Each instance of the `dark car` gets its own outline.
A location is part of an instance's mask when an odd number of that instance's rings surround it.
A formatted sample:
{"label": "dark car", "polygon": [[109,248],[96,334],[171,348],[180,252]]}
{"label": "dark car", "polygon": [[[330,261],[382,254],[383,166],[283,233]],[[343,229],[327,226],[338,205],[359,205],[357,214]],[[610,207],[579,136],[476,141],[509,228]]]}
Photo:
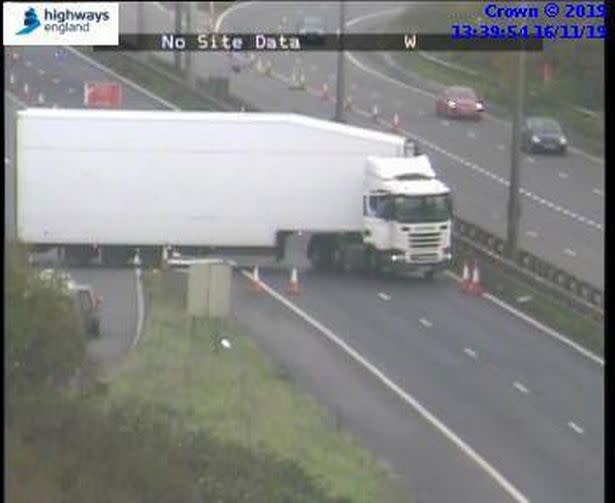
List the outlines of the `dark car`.
{"label": "dark car", "polygon": [[521,147],[523,151],[531,153],[534,152],[549,152],[558,153],[564,155],[567,151],[568,142],[561,126],[557,121],[551,118],[541,117],[527,117],[524,123],[521,132]]}
{"label": "dark car", "polygon": [[477,94],[472,88],[460,86],[452,86],[444,89],[439,93],[436,99],[436,114],[440,117],[463,118],[477,120],[481,120],[484,112],[484,104]]}
{"label": "dark car", "polygon": [[323,36],[325,32],[325,26],[323,21],[320,17],[314,16],[307,16],[300,21],[297,25],[297,31],[299,35],[314,35]]}
{"label": "dark car", "polygon": [[323,45],[325,41],[325,23],[320,17],[314,16],[307,16],[297,23],[297,31],[300,36],[301,43],[306,45],[306,47]]}
{"label": "dark car", "polygon": [[98,337],[100,334],[100,320],[99,309],[102,299],[94,294],[92,287],[88,285],[69,283],[68,287],[73,296],[78,315],[82,321],[85,332],[89,335]]}
{"label": "dark car", "polygon": [[38,274],[41,280],[54,283],[73,299],[76,313],[86,334],[96,336],[100,336],[100,323],[99,308],[102,302],[102,298],[96,295],[90,285],[82,284],[78,284],[73,281],[70,274],[52,269],[44,269]]}

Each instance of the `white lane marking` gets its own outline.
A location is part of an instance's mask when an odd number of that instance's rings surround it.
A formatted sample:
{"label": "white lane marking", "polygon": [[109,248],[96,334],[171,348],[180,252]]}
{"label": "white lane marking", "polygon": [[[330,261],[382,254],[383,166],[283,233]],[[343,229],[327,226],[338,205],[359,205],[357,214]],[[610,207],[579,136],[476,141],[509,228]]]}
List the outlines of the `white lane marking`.
{"label": "white lane marking", "polygon": [[162,11],[167,14],[172,14],[172,11],[163,5],[162,4],[161,2],[156,1],[152,3],[156,6],[156,7]]}
{"label": "white lane marking", "polygon": [[419,320],[422,325],[428,328],[431,327],[432,327],[432,323],[428,320],[424,318],[420,318]]}
{"label": "white lane marking", "polygon": [[559,172],[559,177],[563,179],[567,179],[569,175],[567,173],[563,172]]}
{"label": "white lane marking", "polygon": [[584,429],[577,425],[575,422],[571,421],[569,423],[568,421],[568,426],[572,429],[578,434],[582,434],[584,433]]}
{"label": "white lane marking", "polygon": [[132,87],[134,89],[172,110],[179,110],[179,107],[163,99],[139,85],[113,71],[101,64],[76,50],[71,47],[67,49],[74,54],[97,68]]}
{"label": "white lane marking", "polygon": [[505,145],[501,144],[498,144],[497,147],[497,149],[501,151],[505,150]]}
{"label": "white lane marking", "polygon": [[[262,289],[300,317],[362,365],[400,398],[414,409],[485,471],[519,503],[530,503],[530,500],[526,497],[478,453],[465,442],[415,398],[390,379],[377,367],[371,363],[356,350],[333,332],[291,302],[268,285],[264,283]],[[243,276],[250,279],[251,275],[247,271],[242,271]]]}
{"label": "white lane marking", "polygon": [[379,298],[385,301],[389,301],[391,298],[390,296],[385,293],[381,292],[379,292],[378,295]]}
{"label": "white lane marking", "polygon": [[466,132],[468,138],[475,139],[477,136],[475,132],[471,130],[467,130],[467,134]]}
{"label": "white lane marking", "polygon": [[568,248],[567,247],[564,251],[565,254],[572,257],[576,257],[576,255],[577,255],[575,250]]}
{"label": "white lane marking", "polygon": [[527,387],[526,387],[521,383],[517,381],[516,380],[513,384],[513,388],[514,387],[521,392],[525,394],[529,393],[529,391]]}
{"label": "white lane marking", "polygon": [[476,351],[475,351],[470,348],[466,347],[465,349],[464,347],[464,353],[470,357],[474,359],[477,359],[478,355]]}
{"label": "white lane marking", "polygon": [[604,196],[604,192],[600,189],[596,188],[595,187],[592,191],[593,194],[599,196],[603,197]]}
{"label": "white lane marking", "polygon": [[[365,66],[361,64],[353,57],[351,53],[347,53],[347,57],[357,66],[367,73],[369,73],[381,79],[432,98],[436,98],[436,95],[395,79]],[[404,12],[406,8],[395,8],[397,9],[386,10],[356,18],[346,23],[347,27],[366,20],[372,17],[381,16],[385,16],[391,14],[396,14]],[[598,164],[604,165],[605,162],[603,158],[599,158],[570,145],[567,149],[577,154],[581,155]],[[486,113],[486,117],[511,129],[512,125],[511,122],[493,115]]]}
{"label": "white lane marking", "polygon": [[535,231],[526,231],[526,235],[529,237],[535,238],[538,237],[538,233]]}
{"label": "white lane marking", "polygon": [[[482,297],[488,300],[511,313],[537,329],[554,338],[560,342],[567,345],[598,364],[604,366],[604,360],[591,351],[572,341],[555,330],[550,328],[491,294],[484,292]],[[451,271],[446,271],[444,273],[459,283],[463,280],[458,275]]]}
{"label": "white lane marking", "polygon": [[558,332],[543,324],[511,306],[494,296],[488,293],[484,293],[483,298],[487,299],[525,321],[540,330],[577,351],[601,366],[604,366],[604,360],[591,351],[572,341]]}
{"label": "white lane marking", "polygon": [[135,336],[132,342],[131,347],[133,348],[137,345],[142,333],[143,324],[144,318],[144,304],[143,287],[141,277],[142,273],[140,267],[135,270],[136,287],[137,297],[137,326]]}
{"label": "white lane marking", "polygon": [[444,126],[450,126],[450,122],[447,120],[441,120],[441,124]]}
{"label": "white lane marking", "polygon": [[52,80],[53,83],[57,85],[58,83],[59,85],[60,79],[61,78],[56,77],[55,76]]}
{"label": "white lane marking", "polygon": [[16,103],[22,108],[27,108],[28,106],[25,102],[21,100],[11,92],[5,90],[5,95],[10,99]]}
{"label": "white lane marking", "polygon": [[28,60],[24,61],[24,66],[29,67],[33,66],[32,65],[32,62]]}
{"label": "white lane marking", "polygon": [[[509,186],[510,182],[484,169],[470,163],[434,144],[425,138],[406,130],[400,129],[401,133],[415,138],[428,147],[458,162],[463,165],[472,169],[492,179],[505,186]],[[605,226],[590,219],[577,214],[561,207],[545,199],[536,196],[535,199],[533,194],[526,189],[521,188],[520,191],[523,195],[533,198],[551,209],[557,208],[557,211],[575,220],[583,223],[598,230],[603,231]],[[378,120],[383,125],[388,126],[385,120]],[[583,221],[579,220],[583,217]]]}
{"label": "white lane marking", "polygon": [[526,296],[521,296],[516,298],[517,303],[523,304],[528,302],[532,300],[534,298],[530,295],[524,295]]}
{"label": "white lane marking", "polygon": [[528,156],[527,159],[528,162],[532,164],[536,163],[536,159],[530,156]]}
{"label": "white lane marking", "polygon": [[46,71],[43,69],[39,69],[38,72],[41,75],[45,75]]}

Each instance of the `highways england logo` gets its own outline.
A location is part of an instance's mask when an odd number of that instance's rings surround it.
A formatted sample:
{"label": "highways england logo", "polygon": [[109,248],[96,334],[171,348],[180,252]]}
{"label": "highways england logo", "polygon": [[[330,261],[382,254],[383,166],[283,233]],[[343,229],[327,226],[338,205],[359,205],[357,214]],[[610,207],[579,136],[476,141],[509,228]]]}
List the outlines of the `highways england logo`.
{"label": "highways england logo", "polygon": [[24,35],[29,34],[42,25],[39,20],[36,12],[34,8],[31,7],[25,11],[24,27],[15,34],[20,35]]}
{"label": "highways england logo", "polygon": [[26,5],[14,2],[4,2],[3,7],[3,33],[4,45],[119,45],[119,2],[30,2]]}

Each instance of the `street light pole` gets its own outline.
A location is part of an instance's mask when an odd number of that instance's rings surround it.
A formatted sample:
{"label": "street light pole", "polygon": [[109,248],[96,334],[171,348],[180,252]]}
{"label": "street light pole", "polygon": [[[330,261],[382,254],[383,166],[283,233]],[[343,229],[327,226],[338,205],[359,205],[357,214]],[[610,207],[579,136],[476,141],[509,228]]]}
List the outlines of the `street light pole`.
{"label": "street light pole", "polygon": [[[175,34],[178,35],[182,33],[182,18],[183,8],[182,2],[175,2]],[[182,69],[182,51],[173,51],[174,57],[174,65],[176,73],[180,73]]]}
{"label": "street light pole", "polygon": [[511,169],[509,191],[507,225],[507,255],[509,259],[516,260],[518,252],[518,239],[519,223],[521,214],[520,187],[520,176],[521,160],[520,156],[521,138],[521,125],[523,120],[526,78],[526,52],[524,48],[518,52],[517,63],[517,79],[512,130],[511,165]]}
{"label": "street light pole", "polygon": [[[338,49],[337,60],[336,98],[336,107],[334,120],[338,122],[345,122],[344,113],[345,89],[345,69],[344,71],[345,56],[343,45]],[[343,0],[339,0],[339,18],[338,37],[343,40],[345,21],[345,4]]]}
{"label": "street light pole", "polygon": [[[196,8],[196,2],[191,1],[186,3],[187,11],[187,33],[192,34],[198,31],[195,27],[197,23],[196,22],[197,13]],[[187,81],[191,88],[196,89],[196,76],[193,65],[193,55],[191,51],[186,51],[185,56],[186,73]]]}

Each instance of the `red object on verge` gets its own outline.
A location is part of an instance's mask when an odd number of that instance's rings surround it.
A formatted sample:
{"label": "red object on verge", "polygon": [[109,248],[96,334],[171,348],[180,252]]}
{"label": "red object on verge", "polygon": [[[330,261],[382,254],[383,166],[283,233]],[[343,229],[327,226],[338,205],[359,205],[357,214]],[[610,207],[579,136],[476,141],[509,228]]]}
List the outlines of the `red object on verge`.
{"label": "red object on verge", "polygon": [[293,268],[291,274],[290,279],[287,286],[287,292],[290,294],[295,295],[299,294],[299,290],[298,277],[297,268]]}
{"label": "red object on verge", "polygon": [[461,285],[461,289],[462,291],[467,293],[469,290],[471,282],[470,274],[470,270],[467,261],[464,261],[463,269],[463,273]]}
{"label": "red object on verge", "polygon": [[93,108],[120,108],[122,104],[123,93],[121,84],[110,82],[86,82],[84,85],[84,105]]}
{"label": "red object on verge", "polygon": [[479,271],[478,262],[474,260],[474,268],[473,268],[471,281],[469,285],[469,293],[473,295],[479,296],[484,293],[484,289],[480,281],[480,275]]}

